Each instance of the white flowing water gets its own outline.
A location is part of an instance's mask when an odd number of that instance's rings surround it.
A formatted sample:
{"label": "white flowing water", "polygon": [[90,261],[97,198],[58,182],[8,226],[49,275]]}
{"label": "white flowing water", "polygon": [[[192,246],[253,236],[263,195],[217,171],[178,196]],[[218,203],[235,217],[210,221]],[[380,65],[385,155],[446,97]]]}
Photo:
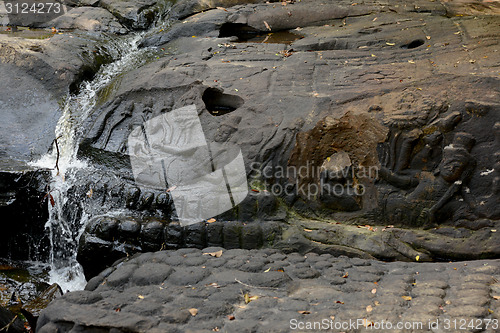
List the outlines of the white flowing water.
{"label": "white flowing water", "polygon": [[[56,139],[52,151],[33,163],[34,166],[51,169],[52,175],[48,197],[49,217],[45,227],[50,236],[49,283],[58,283],[64,291],[68,291],[83,289],[86,283],[82,269],[76,259],[76,255],[79,239],[89,218],[82,207],[67,207],[68,191],[73,185],[75,172],[82,168],[93,168],[89,163],[77,158],[78,145],[82,136],[83,125],[85,120],[93,112],[99,97],[99,92],[106,87],[119,75],[131,69],[136,68],[146,61],[145,53],[152,50],[137,48],[143,34],[138,34],[131,37],[111,40],[107,45],[115,61],[102,67],[92,81],[82,83],[79,94],[72,96],[68,96],[61,116],[56,127],[55,134]],[[67,209],[81,209],[82,214],[68,214]]]}

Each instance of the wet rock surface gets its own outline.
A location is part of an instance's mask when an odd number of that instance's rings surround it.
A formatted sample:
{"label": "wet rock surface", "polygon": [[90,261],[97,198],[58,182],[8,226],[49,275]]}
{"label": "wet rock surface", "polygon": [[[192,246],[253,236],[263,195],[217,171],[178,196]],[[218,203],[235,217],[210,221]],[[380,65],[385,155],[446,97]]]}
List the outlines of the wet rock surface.
{"label": "wet rock surface", "polygon": [[216,247],[202,249],[184,249],[135,255],[114,265],[89,281],[84,291],[71,292],[55,300],[43,311],[37,326],[38,332],[81,330],[171,332],[287,332],[300,322],[326,321],[336,323],[354,321],[360,326],[343,328],[347,332],[364,332],[383,320],[395,324],[399,322],[422,322],[423,329],[398,330],[402,332],[430,332],[429,321],[437,320],[441,323],[458,318],[483,324],[476,331],[467,327],[465,331],[497,332],[494,327],[485,328],[485,320],[497,320],[500,303],[498,299],[500,264],[497,260],[482,260],[470,262],[436,263],[393,263],[310,253],[303,255],[297,253],[283,254],[275,250],[227,250]]}
{"label": "wet rock surface", "polygon": [[152,219],[139,222],[131,218],[119,217],[108,217],[104,216],[95,218],[89,222],[84,233],[79,241],[78,260],[82,265],[88,278],[92,278],[102,270],[121,258],[140,252],[155,251],[162,249],[195,248],[201,249],[210,246],[222,246],[229,249],[237,248],[246,249],[255,249],[263,247],[270,247],[280,242],[283,230],[287,225],[282,222],[271,221],[243,223],[238,221],[231,221],[227,222],[217,221],[209,223],[204,222],[183,227],[177,223]]}
{"label": "wet rock surface", "polygon": [[62,289],[56,284],[50,285],[44,282],[47,271],[47,267],[36,262],[32,262],[27,265],[25,262],[0,259],[0,330],[8,332],[30,332],[36,328],[36,323],[41,311],[54,299],[62,295]]}
{"label": "wet rock surface", "polygon": [[25,260],[34,259],[34,253],[40,254],[37,259],[41,259],[48,254],[45,249],[49,241],[45,234],[44,227],[48,217],[47,202],[51,200],[47,195],[46,184],[49,177],[49,170],[38,170],[18,161],[6,159],[0,162],[0,213],[2,217],[2,227],[4,231],[0,236],[0,252],[6,257],[13,259]]}
{"label": "wet rock surface", "polygon": [[471,230],[471,225],[465,224],[461,227],[443,227],[426,230],[364,225],[350,225],[316,222],[304,219],[281,221],[257,221],[251,222],[229,221],[218,221],[204,222],[184,227],[175,222],[153,219],[140,220],[123,216],[101,216],[91,219],[79,241],[78,259],[84,268],[87,278],[91,278],[117,260],[139,252],[184,248],[203,248],[207,246],[222,246],[228,249],[238,248],[245,249],[274,248],[286,253],[295,252],[305,253],[310,251],[319,253],[369,259],[412,261],[418,256],[420,261],[461,260],[496,258],[500,255],[500,237],[497,231],[500,223],[489,220],[482,220],[483,225],[476,230]]}

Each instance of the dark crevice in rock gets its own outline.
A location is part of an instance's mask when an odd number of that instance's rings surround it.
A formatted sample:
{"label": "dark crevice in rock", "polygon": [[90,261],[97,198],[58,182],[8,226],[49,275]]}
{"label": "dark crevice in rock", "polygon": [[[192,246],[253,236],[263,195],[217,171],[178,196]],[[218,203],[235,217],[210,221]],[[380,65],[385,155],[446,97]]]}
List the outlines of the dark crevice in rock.
{"label": "dark crevice in rock", "polygon": [[86,65],[82,66],[79,71],[75,74],[75,78],[69,87],[69,92],[75,95],[79,93],[82,82],[89,81],[93,80],[100,68],[104,65],[111,63],[113,59],[109,52],[106,48],[99,48],[92,53],[84,55]]}
{"label": "dark crevice in rock", "polygon": [[406,49],[413,49],[423,45],[425,43],[423,39],[416,39],[407,44],[402,45],[401,48]]}
{"label": "dark crevice in rock", "polygon": [[244,104],[244,100],[240,97],[235,95],[225,94],[219,90],[214,88],[207,88],[203,94],[202,98],[208,111],[213,115],[218,116],[226,114],[231,112],[242,106]]}
{"label": "dark crevice in rock", "polygon": [[261,34],[266,33],[256,29],[246,24],[238,23],[231,23],[227,22],[222,25],[220,29],[219,36],[220,38],[227,37],[231,37],[235,36],[241,41],[246,41],[255,37]]}

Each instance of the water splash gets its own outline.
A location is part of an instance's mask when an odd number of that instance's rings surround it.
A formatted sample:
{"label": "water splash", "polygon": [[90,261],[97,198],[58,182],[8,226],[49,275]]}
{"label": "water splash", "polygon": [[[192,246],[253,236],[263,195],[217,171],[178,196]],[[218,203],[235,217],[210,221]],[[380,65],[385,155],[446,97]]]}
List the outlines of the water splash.
{"label": "water splash", "polygon": [[[99,100],[99,93],[110,85],[117,76],[131,69],[137,68],[147,60],[146,53],[151,51],[147,49],[139,49],[138,44],[144,34],[138,34],[128,38],[113,38],[108,42],[107,49],[115,61],[102,67],[92,81],[82,83],[78,94],[74,96],[69,96],[64,105],[62,114],[57,124],[55,132],[56,138],[51,152],[43,156],[31,165],[52,170],[52,177],[48,196],[49,218],[45,226],[48,231],[50,240],[50,263],[49,283],[58,283],[64,291],[83,289],[86,283],[82,268],[76,260],[78,241],[89,218],[82,201],[77,205],[68,202],[70,189],[76,185],[76,173],[79,169],[92,167],[89,163],[77,158],[78,145],[83,135],[82,131],[85,120],[90,116]],[[77,215],[76,211],[83,212]]]}

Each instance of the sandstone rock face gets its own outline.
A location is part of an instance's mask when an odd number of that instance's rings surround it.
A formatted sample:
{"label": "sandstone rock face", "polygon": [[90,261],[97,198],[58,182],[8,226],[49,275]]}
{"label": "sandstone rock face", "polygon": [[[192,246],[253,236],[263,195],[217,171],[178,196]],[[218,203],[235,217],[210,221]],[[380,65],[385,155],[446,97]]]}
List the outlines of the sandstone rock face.
{"label": "sandstone rock face", "polygon": [[119,23],[117,18],[104,8],[88,7],[79,7],[69,11],[65,14],[54,19],[43,25],[46,27],[56,27],[59,29],[77,29],[87,31],[100,31],[119,34],[123,34],[128,31]]}
{"label": "sandstone rock face", "polygon": [[[500,271],[500,264],[498,260],[451,263],[411,263],[397,262],[389,263],[373,260],[312,253],[302,254],[296,253],[284,254],[273,249],[255,250],[227,250],[216,247],[202,249],[185,249],[149,253],[133,256],[114,265],[89,281],[84,291],[70,292],[53,301],[38,319],[37,332],[72,331],[119,331],[176,332],[205,331],[251,332],[286,332],[292,330],[298,322],[318,322],[331,319],[333,330],[344,322],[355,321],[365,318],[369,322],[379,323],[383,320],[392,324],[399,322],[421,323],[422,327],[413,331],[425,331],[429,321],[460,318],[475,323],[479,318],[497,320],[491,311],[498,311],[498,302],[494,298],[500,286],[496,278]],[[365,329],[360,321],[359,330]],[[495,332],[494,328],[483,331]]]}
{"label": "sandstone rock face", "polygon": [[[498,72],[500,27],[497,2],[367,2],[328,1],[268,3],[261,1],[180,1],[171,9],[172,22],[147,32],[140,44],[148,49],[148,60],[138,68],[128,68],[109,84],[84,126],[79,156],[90,160],[98,170],[81,170],[77,173],[78,183],[69,191],[65,214],[82,215],[81,203],[87,204],[85,213],[100,223],[90,225],[82,237],[80,258],[89,265],[92,251],[102,253],[101,267],[130,252],[159,249],[162,245],[204,247],[213,238],[226,247],[259,247],[265,244],[265,220],[283,223],[276,246],[289,252],[317,249],[356,256],[410,260],[415,254],[429,259],[490,257],[498,254],[495,231],[500,214],[498,200],[500,134]],[[2,131],[0,155],[25,160],[49,150],[60,100],[68,92],[77,92],[81,81],[91,79],[101,65],[114,60],[113,50],[106,50],[104,32],[120,34],[149,27],[168,6],[158,1],[131,2],[106,0],[67,4],[73,9],[51,22],[59,28],[85,30],[52,34],[42,41],[0,36],[1,73],[10,77],[2,82],[11,99],[1,100],[8,130]],[[206,140],[215,145],[232,145],[241,149],[252,194],[242,204],[214,218],[219,222],[249,223],[235,226],[222,238],[218,228],[210,237],[207,224],[194,231],[175,228],[176,212],[169,191],[139,188],[132,179],[128,142],[129,133],[152,118],[189,105],[195,105]],[[353,225],[380,226],[363,242]],[[19,84],[30,86],[29,93],[43,97],[26,101],[26,91],[12,88]],[[27,112],[9,113],[23,97]],[[120,217],[107,213],[122,209]],[[39,133],[40,121],[47,129]],[[9,124],[22,122],[20,128]]]}
{"label": "sandstone rock face", "polygon": [[[293,226],[281,236],[289,241],[289,251],[314,247],[337,246],[338,253],[396,259],[410,258],[417,254],[431,258],[474,258],[497,253],[494,230],[499,214],[497,204],[497,156],[491,153],[499,148],[498,123],[499,98],[498,83],[498,27],[497,4],[417,3],[352,4],[345,2],[318,1],[313,3],[299,3],[178,2],[171,15],[180,19],[170,29],[149,32],[142,42],[142,46],[159,46],[159,58],[120,77],[104,103],[97,108],[86,124],[87,134],[80,148],[81,155],[121,173],[128,193],[126,202],[115,204],[128,207],[137,221],[150,217],[175,220],[175,209],[164,193],[134,189],[128,163],[127,138],[133,128],[163,113],[191,104],[195,104],[207,141],[229,144],[241,147],[252,192],[264,197],[270,194],[276,199],[246,200],[234,211],[219,216],[216,220],[285,220]],[[391,226],[428,229],[447,226],[458,230],[432,234],[431,240],[423,241],[418,232],[390,232],[390,238],[380,234],[382,246],[371,252],[369,242],[350,243],[333,236],[312,236],[300,222],[311,217],[330,223]],[[438,252],[439,245],[454,243],[455,237],[464,242],[464,249],[454,245],[450,251]],[[81,244],[100,243],[91,231]],[[344,235],[357,234],[349,226],[338,226]],[[490,239],[479,246],[472,246],[475,238]],[[259,200],[270,202],[263,216]],[[156,200],[165,201],[164,209],[155,204]],[[392,244],[398,249],[393,252],[387,244]],[[461,227],[472,231],[463,233]]]}

